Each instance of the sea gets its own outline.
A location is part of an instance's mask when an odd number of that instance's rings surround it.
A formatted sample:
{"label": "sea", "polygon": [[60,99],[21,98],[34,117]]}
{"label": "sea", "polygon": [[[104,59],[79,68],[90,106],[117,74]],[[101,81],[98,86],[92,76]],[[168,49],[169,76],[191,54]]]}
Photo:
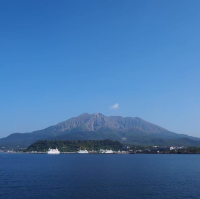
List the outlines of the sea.
{"label": "sea", "polygon": [[0,199],[35,199],[39,198],[44,199],[200,199],[200,155],[158,154],[61,154],[57,155],[37,154],[26,154],[18,153],[14,154],[4,153],[0,153]]}

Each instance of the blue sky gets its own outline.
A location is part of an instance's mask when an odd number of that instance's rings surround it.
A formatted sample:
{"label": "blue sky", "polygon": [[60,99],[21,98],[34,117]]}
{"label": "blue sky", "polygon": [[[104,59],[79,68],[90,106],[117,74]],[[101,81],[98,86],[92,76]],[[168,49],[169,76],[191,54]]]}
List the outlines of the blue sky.
{"label": "blue sky", "polygon": [[[114,0],[104,0],[100,1],[90,0],[78,0],[74,1],[64,0],[59,1],[47,0],[7,0],[1,0],[0,5],[0,120],[0,138],[15,132],[29,132],[49,126],[86,112],[91,113],[99,112],[106,115],[137,116],[175,132],[200,137],[200,36],[200,1],[170,0],[144,0],[140,1],[128,0],[124,1]],[[117,103],[116,108],[109,108]]]}

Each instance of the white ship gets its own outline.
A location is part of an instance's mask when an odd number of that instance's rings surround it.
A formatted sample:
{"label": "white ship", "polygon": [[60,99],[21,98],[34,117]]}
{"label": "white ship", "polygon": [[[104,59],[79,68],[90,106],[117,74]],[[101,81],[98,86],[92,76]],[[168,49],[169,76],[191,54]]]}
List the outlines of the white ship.
{"label": "white ship", "polygon": [[57,148],[55,149],[48,148],[50,149],[47,151],[47,154],[60,154],[60,152]]}
{"label": "white ship", "polygon": [[109,154],[113,153],[113,150],[107,150],[106,148],[105,153]]}
{"label": "white ship", "polygon": [[80,153],[88,153],[88,151],[86,150],[81,150],[81,149],[77,152]]}
{"label": "white ship", "polygon": [[100,149],[100,153],[103,153],[110,154],[114,153],[113,150],[109,150],[105,149],[107,150]]}

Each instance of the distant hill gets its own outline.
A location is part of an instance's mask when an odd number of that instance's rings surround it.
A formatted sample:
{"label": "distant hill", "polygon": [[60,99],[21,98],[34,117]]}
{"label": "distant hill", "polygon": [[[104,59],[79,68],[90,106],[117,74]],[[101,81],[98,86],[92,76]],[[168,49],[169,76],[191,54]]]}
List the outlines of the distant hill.
{"label": "distant hill", "polygon": [[5,138],[0,139],[0,147],[11,148],[26,148],[31,144],[39,140],[101,140],[110,139],[119,141],[124,144],[141,145],[174,145],[181,146],[179,145],[190,146],[200,146],[200,138],[197,138],[181,134],[176,134],[154,124],[148,122],[140,118],[136,117],[127,117],[113,116],[107,117],[101,113],[97,113],[91,114],[85,113],[81,115],[70,119],[53,126],[51,126],[42,130],[35,131],[31,133],[16,133],[12,134]]}
{"label": "distant hill", "polygon": [[120,150],[122,149],[122,145],[120,142],[111,140],[89,140],[75,141],[71,140],[63,141],[50,141],[44,140],[46,141],[37,141],[37,142],[32,144],[28,147],[26,151],[31,152],[29,151],[45,152],[50,148],[59,148],[57,149],[61,152],[76,152],[81,149],[85,149],[90,151],[95,150],[93,151],[98,151],[101,149],[110,149],[116,151]]}

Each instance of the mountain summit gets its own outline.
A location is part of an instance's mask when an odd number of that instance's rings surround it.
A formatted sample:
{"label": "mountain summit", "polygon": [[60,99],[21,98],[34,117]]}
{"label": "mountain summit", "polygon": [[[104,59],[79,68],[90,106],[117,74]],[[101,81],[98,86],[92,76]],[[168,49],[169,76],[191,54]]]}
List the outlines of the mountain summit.
{"label": "mountain summit", "polygon": [[104,115],[100,113],[96,113],[92,114],[85,113],[77,117],[72,118],[68,120],[55,125],[57,131],[61,131],[63,132],[71,130],[75,128],[78,128],[83,130],[92,131],[97,131],[102,128],[119,129],[117,130],[136,128],[139,130],[149,133],[157,133],[168,132],[167,130],[158,126],[145,121],[138,117],[129,117],[113,116],[107,117]]}
{"label": "mountain summit", "polygon": [[176,134],[154,124],[148,122],[138,117],[130,117],[112,116],[108,117],[100,113],[88,114],[89,113],[84,113],[76,117],[74,117],[58,124],[49,127],[42,130],[35,131],[31,133],[16,133],[12,134],[5,138],[0,139],[0,147],[11,148],[22,148],[26,147],[35,142],[39,140],[97,140],[110,139],[117,140],[123,142],[127,144],[144,145],[167,145],[171,144],[178,145],[199,145],[199,141],[200,139],[191,137],[186,135]]}

